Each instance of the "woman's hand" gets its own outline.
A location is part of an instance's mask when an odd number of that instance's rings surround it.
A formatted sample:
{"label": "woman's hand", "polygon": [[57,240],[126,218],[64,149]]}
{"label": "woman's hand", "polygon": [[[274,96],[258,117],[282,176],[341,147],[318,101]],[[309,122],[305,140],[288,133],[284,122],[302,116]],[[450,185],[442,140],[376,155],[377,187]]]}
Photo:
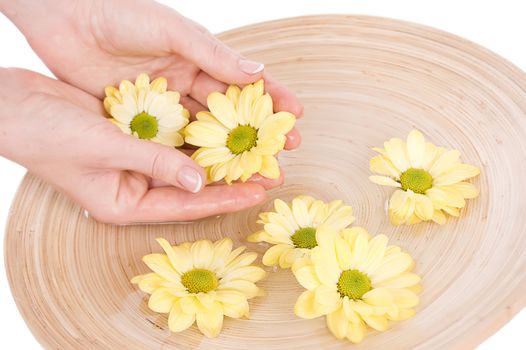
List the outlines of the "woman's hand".
{"label": "woman's hand", "polygon": [[102,116],[103,110],[100,100],[67,84],[24,70],[0,68],[0,106],[0,154],[27,167],[31,172],[41,177],[72,198],[85,208],[97,219],[104,222],[119,223],[190,220],[217,214],[236,211],[258,204],[266,198],[264,186],[275,186],[281,181],[225,185],[203,186],[204,172],[188,156],[173,148],[151,142],[140,140],[125,134]]}
{"label": "woman's hand", "polygon": [[[35,51],[58,78],[101,99],[105,85],[116,85],[123,79],[133,80],[139,73],[146,72],[153,77],[163,76],[167,78],[169,89],[179,91],[183,97],[181,101],[192,113],[206,109],[206,96],[213,91],[225,91],[228,84],[244,84],[254,82],[264,77],[267,90],[273,98],[275,109],[288,111],[298,116],[302,115],[303,108],[293,93],[264,73],[262,64],[248,60],[222,43],[201,26],[182,16],[172,9],[150,0],[53,0],[43,1],[21,0],[0,0],[0,8],[22,31]],[[300,135],[294,128],[289,134],[285,149],[293,149],[300,144]]]}

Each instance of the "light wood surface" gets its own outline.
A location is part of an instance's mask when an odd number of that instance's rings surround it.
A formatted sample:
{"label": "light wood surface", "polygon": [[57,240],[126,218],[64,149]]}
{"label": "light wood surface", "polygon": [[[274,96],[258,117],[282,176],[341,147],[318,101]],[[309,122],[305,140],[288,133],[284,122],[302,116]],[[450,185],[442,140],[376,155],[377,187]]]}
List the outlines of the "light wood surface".
{"label": "light wood surface", "polygon": [[[144,254],[161,251],[153,239],[161,236],[173,242],[229,236],[242,245],[246,236],[260,227],[255,223],[258,211],[271,209],[271,202],[246,211],[187,224],[150,225],[121,227],[99,224],[82,216],[82,209],[33,176],[26,176],[13,203],[6,235],[6,266],[15,301],[36,338],[48,349],[448,349],[470,349],[492,334],[526,304],[526,112],[526,75],[505,60],[479,46],[449,34],[418,25],[388,19],[350,16],[315,16],[259,24],[224,33],[222,39],[251,58],[265,62],[268,71],[295,90],[305,104],[305,117],[297,124],[304,138],[300,150],[283,153],[280,158],[286,173],[286,184],[270,193],[270,198],[290,199],[297,194],[309,194],[324,199],[343,199],[355,208],[356,225],[365,226],[372,234],[383,233],[414,256],[424,287],[417,315],[411,320],[394,324],[390,332],[370,334],[360,346],[333,339],[322,320],[300,320],[293,313],[293,303],[302,290],[289,271],[272,271],[262,284],[269,296],[251,301],[251,320],[226,320],[221,337],[211,340],[203,337],[194,327],[184,333],[172,334],[167,330],[167,318],[147,310],[145,295],[129,282],[130,277],[148,270],[140,259]],[[482,167],[482,174],[476,181],[482,195],[468,204],[460,219],[450,219],[444,227],[428,223],[410,227],[391,227],[385,212],[385,202],[391,191],[368,182],[368,161],[375,153],[369,149],[394,136],[405,137],[412,127],[417,127],[435,144],[461,150],[464,161]],[[250,249],[263,253],[267,246],[248,243]]]}

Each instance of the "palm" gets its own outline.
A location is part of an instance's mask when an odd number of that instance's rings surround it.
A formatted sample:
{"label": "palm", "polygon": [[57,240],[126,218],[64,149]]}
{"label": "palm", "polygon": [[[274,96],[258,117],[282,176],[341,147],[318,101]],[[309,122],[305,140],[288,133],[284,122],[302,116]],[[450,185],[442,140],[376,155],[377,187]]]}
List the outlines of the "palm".
{"label": "palm", "polygon": [[[68,85],[31,72],[15,71],[1,76],[6,87],[13,86],[23,86],[27,88],[15,92],[15,97],[6,101],[7,115],[16,115],[3,129],[9,137],[6,143],[7,157],[14,159],[82,205],[99,220],[118,223],[144,221],[188,220],[215,214],[238,210],[256,204],[264,198],[264,188],[256,184],[246,184],[209,186],[196,194],[156,181],[167,178],[163,173],[173,174],[169,166],[182,161],[177,150],[138,139],[126,135],[100,115],[102,109],[100,101],[94,97]],[[161,159],[160,167],[156,166],[156,159]],[[25,130],[21,135],[18,130]]]}

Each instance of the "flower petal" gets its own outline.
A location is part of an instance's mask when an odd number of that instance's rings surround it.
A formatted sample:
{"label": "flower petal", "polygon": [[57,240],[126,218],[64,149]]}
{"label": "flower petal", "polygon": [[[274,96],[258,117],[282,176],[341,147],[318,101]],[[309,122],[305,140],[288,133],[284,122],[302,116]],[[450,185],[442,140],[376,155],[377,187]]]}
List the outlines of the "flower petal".
{"label": "flower petal", "polygon": [[199,329],[206,337],[211,338],[218,336],[222,328],[224,316],[223,315],[223,308],[219,302],[215,302],[210,309],[202,309],[197,312],[196,317],[196,322]]}
{"label": "flower petal", "polygon": [[150,273],[142,275],[136,276],[131,280],[131,283],[137,283],[139,288],[144,292],[149,294],[153,293],[156,289],[160,287],[162,283],[166,281],[165,279],[160,276],[156,273]]}
{"label": "flower petal", "polygon": [[273,266],[278,265],[279,261],[280,258],[283,253],[291,249],[295,249],[290,245],[282,244],[277,244],[268,249],[265,253],[262,259],[262,263],[267,266]]}
{"label": "flower petal", "polygon": [[460,153],[458,150],[451,150],[445,152],[436,159],[436,160],[429,170],[429,172],[433,177],[434,179],[455,165],[458,164]]}
{"label": "flower petal", "polygon": [[249,315],[249,306],[248,302],[246,298],[242,293],[231,291],[218,291],[217,294],[216,300],[222,303],[223,308],[223,312],[225,316],[233,318],[248,317]]}
{"label": "flower petal", "polygon": [[252,282],[244,280],[235,280],[231,281],[228,281],[224,283],[220,283],[219,287],[216,289],[219,291],[234,291],[239,292],[245,295],[249,299],[258,296],[260,293],[260,289]]}
{"label": "flower petal", "polygon": [[388,141],[384,143],[384,146],[389,159],[397,169],[400,172],[407,170],[410,166],[407,153],[406,144],[403,140],[397,138],[393,138]]}
{"label": "flower petal", "polygon": [[384,257],[388,242],[388,237],[382,234],[376,236],[369,241],[369,245],[368,254],[366,259],[363,265],[363,271],[369,274],[374,272],[378,268],[382,261]]}
{"label": "flower petal", "polygon": [[241,89],[238,86],[234,85],[230,85],[227,90],[225,94],[227,98],[231,101],[234,106],[237,106],[238,104],[239,97],[241,93]]}
{"label": "flower petal", "polygon": [[346,337],[347,333],[348,324],[349,322],[345,316],[343,308],[339,308],[339,309],[331,313],[326,316],[326,320],[327,326],[333,335],[338,339],[342,339]]}
{"label": "flower petal", "polygon": [[163,254],[150,254],[143,257],[142,260],[150,269],[158,274],[165,279],[170,281],[174,280],[176,281],[180,279],[180,275],[174,268],[170,262],[167,256]]}
{"label": "flower petal", "polygon": [[252,107],[251,116],[249,120],[251,125],[257,129],[259,129],[264,121],[265,121],[267,117],[273,114],[273,104],[272,99],[268,93],[256,99]]}
{"label": "flower petal", "polygon": [[385,280],[380,283],[376,283],[376,287],[380,288],[384,287],[389,288],[404,288],[413,286],[419,284],[421,280],[419,276],[413,273],[404,273],[391,279]]}
{"label": "flower petal", "polygon": [[312,221],[309,215],[309,211],[307,205],[301,199],[297,198],[295,198],[292,203],[292,210],[295,220],[299,227],[303,228],[310,227],[311,227],[312,223]]}
{"label": "flower petal", "polygon": [[314,291],[310,291],[306,290],[298,298],[296,302],[294,307],[294,311],[297,316],[301,318],[308,319],[312,319],[318,317],[322,315],[315,307],[315,295]]}
{"label": "flower petal", "polygon": [[209,122],[205,121],[196,121],[189,124],[185,129],[185,141],[190,144],[200,147],[225,147],[228,135],[227,130],[223,126]]}
{"label": "flower petal", "polygon": [[380,267],[375,272],[370,275],[371,280],[373,284],[380,283],[384,281],[395,277],[407,271],[414,266],[414,262],[412,258],[409,254],[401,252],[402,253],[393,254],[386,257]]}
{"label": "flower petal", "polygon": [[467,179],[474,177],[480,174],[480,169],[472,165],[466,164],[459,164],[452,167],[447,171],[436,177],[433,182],[435,186],[443,186],[455,184]]}
{"label": "flower petal", "polygon": [[261,126],[258,131],[258,139],[263,140],[268,139],[272,139],[276,136],[280,135],[284,135],[291,131],[294,126],[296,120],[295,116],[291,113],[287,112],[278,112],[266,118],[261,124]]}
{"label": "flower petal", "polygon": [[212,262],[212,259],[214,255],[214,251],[213,246],[211,241],[207,240],[201,240],[194,242],[191,246],[190,251],[192,255],[193,262],[194,268],[209,269]]}
{"label": "flower petal", "polygon": [[425,139],[422,133],[414,128],[409,134],[407,138],[407,151],[409,160],[411,167],[416,168],[421,168],[426,149]]}
{"label": "flower petal", "polygon": [[211,113],[213,114],[215,118],[221,122],[224,126],[231,130],[235,128],[238,124],[238,118],[237,113],[231,101],[224,95],[218,92],[212,92],[207,99],[207,104]]}
{"label": "flower petal", "polygon": [[172,308],[169,315],[168,321],[168,325],[171,332],[180,332],[185,330],[189,328],[195,321],[195,313],[189,314],[184,313],[179,303],[180,302],[176,302]]}
{"label": "flower petal", "polygon": [[373,175],[374,176],[369,176],[369,180],[374,183],[385,186],[395,187],[400,188],[401,184],[391,178],[385,176],[381,176]]}
{"label": "flower petal", "polygon": [[215,148],[201,148],[193,154],[192,158],[202,167],[208,167],[215,164],[220,163],[224,163],[230,161],[234,156],[227,147],[219,147]]}
{"label": "flower petal", "polygon": [[148,307],[153,311],[160,313],[167,313],[171,310],[173,305],[176,300],[176,297],[170,293],[168,288],[161,287],[155,290],[151,295],[148,302]]}
{"label": "flower petal", "polygon": [[362,315],[363,320],[372,328],[378,331],[384,331],[388,329],[388,321],[386,317],[384,316],[372,316],[374,315],[368,316]]}
{"label": "flower petal", "polygon": [[277,161],[276,157],[275,157],[271,155],[266,155],[261,157],[262,161],[261,166],[259,173],[263,176],[270,179],[275,179],[279,178],[280,174],[280,170],[278,161]]}
{"label": "flower petal", "polygon": [[442,225],[446,223],[446,218],[442,210],[435,210],[432,220],[436,223]]}
{"label": "flower petal", "polygon": [[365,333],[365,326],[361,323],[349,323],[349,324],[346,337],[353,343],[359,343],[364,339]]}
{"label": "flower petal", "polygon": [[382,155],[374,156],[370,161],[370,169],[373,173],[377,173],[386,176],[397,179],[400,177],[400,173],[398,169],[393,165],[389,159]]}
{"label": "flower petal", "polygon": [[308,290],[312,290],[320,286],[320,282],[316,274],[313,264],[308,264],[310,265],[303,266],[299,268],[292,268],[295,277],[299,284],[301,284],[304,288]]}
{"label": "flower petal", "polygon": [[415,194],[414,198],[415,200],[415,209],[414,213],[422,220],[431,220],[434,214],[434,210],[433,203],[427,196],[420,194]]}
{"label": "flower petal", "polygon": [[254,99],[254,88],[252,84],[248,84],[248,85],[244,87],[240,94],[237,105],[237,110],[238,122],[244,125],[248,124],[251,119],[252,106]]}

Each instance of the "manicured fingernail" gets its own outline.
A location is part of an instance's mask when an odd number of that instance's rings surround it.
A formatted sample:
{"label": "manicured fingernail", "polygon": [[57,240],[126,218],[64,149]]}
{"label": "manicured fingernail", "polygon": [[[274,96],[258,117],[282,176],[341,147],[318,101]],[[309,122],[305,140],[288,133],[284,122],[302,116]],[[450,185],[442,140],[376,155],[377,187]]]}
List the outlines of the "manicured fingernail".
{"label": "manicured fingernail", "polygon": [[262,63],[244,59],[240,59],[238,63],[239,66],[242,71],[248,74],[255,74],[261,72],[264,68],[264,64]]}
{"label": "manicured fingernail", "polygon": [[184,167],[177,173],[177,179],[180,184],[187,190],[194,193],[198,192],[202,188],[203,180],[199,172],[193,168],[189,167]]}

